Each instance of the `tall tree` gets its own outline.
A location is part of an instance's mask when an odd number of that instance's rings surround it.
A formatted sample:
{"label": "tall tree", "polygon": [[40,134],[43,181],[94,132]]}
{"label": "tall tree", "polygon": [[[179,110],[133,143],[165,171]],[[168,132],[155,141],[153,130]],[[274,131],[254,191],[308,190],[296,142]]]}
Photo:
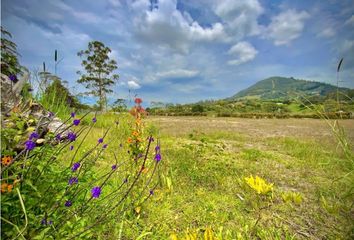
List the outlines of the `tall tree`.
{"label": "tall tree", "polygon": [[86,88],[92,90],[84,94],[100,97],[98,102],[101,112],[107,104],[107,93],[114,92],[109,88],[117,81],[120,75],[112,73],[117,69],[117,64],[115,60],[109,58],[110,48],[105,46],[102,42],[96,41],[92,41],[88,43],[88,50],[81,50],[78,54],[79,57],[83,58],[81,66],[82,65],[86,73],[78,72],[81,77],[77,82],[83,84]]}

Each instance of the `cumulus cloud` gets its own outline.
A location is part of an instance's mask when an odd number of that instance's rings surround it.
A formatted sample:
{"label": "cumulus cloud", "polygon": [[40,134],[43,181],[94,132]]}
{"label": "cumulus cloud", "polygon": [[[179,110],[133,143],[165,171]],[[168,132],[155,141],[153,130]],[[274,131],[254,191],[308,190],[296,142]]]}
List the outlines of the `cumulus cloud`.
{"label": "cumulus cloud", "polygon": [[235,56],[236,58],[229,61],[228,62],[229,65],[237,65],[248,62],[254,59],[256,56],[258,52],[250,43],[246,42],[240,42],[236,44],[229,49],[228,54]]}
{"label": "cumulus cloud", "polygon": [[138,83],[133,80],[129,80],[127,83],[128,88],[133,89],[138,89],[142,87],[138,84]]}
{"label": "cumulus cloud", "polygon": [[230,35],[235,36],[241,38],[244,36],[253,35],[259,34],[261,27],[258,23],[258,18],[264,11],[260,3],[256,0],[239,0],[235,1],[231,0],[220,0],[215,2],[215,12],[223,21],[226,25],[227,30]]}
{"label": "cumulus cloud", "polygon": [[[155,8],[151,9],[150,1],[138,0],[140,1],[134,2],[132,8],[135,12],[136,16],[134,20],[135,30],[136,28],[135,34],[137,38],[145,43],[148,43],[166,46],[183,53],[187,53],[191,44],[195,42],[225,41],[227,37],[224,31],[224,26],[220,23],[215,23],[208,27],[203,27],[196,21],[194,21],[190,15],[177,9],[177,0],[163,0],[159,1]],[[139,11],[143,10],[142,14],[137,12],[137,8]]]}
{"label": "cumulus cloud", "polygon": [[300,36],[304,28],[305,22],[310,16],[306,11],[299,12],[295,10],[290,9],[283,12],[276,16],[272,17],[271,22],[266,31],[266,37],[272,39],[275,45],[287,45],[292,41]]}

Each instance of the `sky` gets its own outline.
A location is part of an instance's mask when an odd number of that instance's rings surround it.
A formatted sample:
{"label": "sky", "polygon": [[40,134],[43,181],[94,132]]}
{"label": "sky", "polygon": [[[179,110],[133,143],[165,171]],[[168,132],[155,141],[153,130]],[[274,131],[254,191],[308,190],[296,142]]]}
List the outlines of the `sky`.
{"label": "sky", "polygon": [[336,68],[340,58],[344,58],[340,80],[341,86],[354,88],[354,7],[353,0],[185,0],[1,0],[1,25],[11,32],[20,54],[20,63],[32,71],[42,69],[42,64],[45,60],[48,71],[54,72],[54,50],[58,49],[59,59],[63,58],[57,68],[57,74],[64,80],[68,81],[69,89],[76,94],[87,90],[76,82],[79,77],[77,71],[82,70],[81,60],[76,53],[87,48],[88,42],[95,40],[101,41],[112,50],[109,56],[117,61],[120,78],[117,84],[112,87],[113,93],[109,99],[128,98],[136,94],[146,102],[185,103],[229,97],[263,79],[273,76],[281,76],[318,81],[336,84]]}

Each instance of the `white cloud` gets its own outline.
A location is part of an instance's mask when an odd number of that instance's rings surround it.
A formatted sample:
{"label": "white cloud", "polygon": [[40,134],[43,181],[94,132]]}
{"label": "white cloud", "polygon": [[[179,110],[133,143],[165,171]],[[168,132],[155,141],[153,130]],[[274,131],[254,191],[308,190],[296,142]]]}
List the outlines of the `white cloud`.
{"label": "white cloud", "polygon": [[137,83],[137,82],[133,80],[130,80],[127,82],[127,86],[131,89],[138,89],[142,87]]}
{"label": "white cloud", "polygon": [[[180,12],[177,8],[177,0],[160,0],[158,3],[158,8],[150,10],[149,1],[140,0],[140,1],[134,3],[133,10],[135,11],[135,15],[134,23],[136,31],[135,33],[138,39],[142,42],[165,46],[183,53],[188,53],[190,45],[196,42],[225,41],[227,37],[224,31],[224,26],[220,23],[215,23],[210,27],[202,27],[198,22],[193,20],[189,14]],[[140,11],[145,8],[143,13],[136,11],[137,8]]]}
{"label": "white cloud", "polygon": [[354,15],[353,15],[348,19],[346,20],[345,25],[349,25],[354,26]]}
{"label": "white cloud", "polygon": [[299,12],[291,9],[281,13],[278,15],[273,17],[270,24],[267,29],[266,33],[266,37],[272,39],[275,45],[287,45],[292,41],[300,36],[304,28],[305,20],[311,16],[305,11]]}
{"label": "white cloud", "polygon": [[199,71],[194,70],[180,69],[177,69],[173,70],[161,72],[158,72],[156,75],[157,78],[187,78],[196,77],[199,73]]}
{"label": "white cloud", "polygon": [[332,27],[328,27],[326,28],[318,34],[316,35],[318,36],[328,38],[335,36],[336,32],[335,31]]}
{"label": "white cloud", "polygon": [[241,38],[244,36],[253,35],[259,34],[261,28],[257,21],[258,17],[262,14],[264,10],[258,0],[236,0],[238,1],[230,0],[220,0],[215,2],[215,12],[223,21],[226,24],[229,34]]}
{"label": "white cloud", "polygon": [[228,54],[238,57],[235,59],[233,59],[229,61],[228,62],[229,65],[238,65],[253,60],[256,56],[258,52],[250,43],[246,42],[240,42],[236,44],[229,49]]}

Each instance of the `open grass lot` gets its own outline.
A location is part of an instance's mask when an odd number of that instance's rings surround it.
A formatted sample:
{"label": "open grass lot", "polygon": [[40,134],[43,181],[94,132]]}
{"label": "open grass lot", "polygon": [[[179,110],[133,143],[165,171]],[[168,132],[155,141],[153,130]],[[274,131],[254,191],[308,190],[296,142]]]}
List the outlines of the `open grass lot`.
{"label": "open grass lot", "polygon": [[[311,119],[251,119],[188,117],[150,117],[146,120],[148,128],[161,140],[162,159],[160,173],[161,186],[150,200],[142,205],[126,222],[107,225],[108,232],[104,239],[117,239],[118,228],[123,228],[123,239],[131,239],[145,235],[144,239],[168,239],[174,234],[180,239],[185,239],[186,233],[202,235],[206,228],[212,229],[214,236],[220,239],[352,239],[354,235],[354,224],[353,192],[354,180],[351,162],[343,156],[336,146],[330,130],[324,121]],[[127,119],[119,115],[99,116],[97,127],[92,130],[99,137],[107,127],[112,125],[115,120],[120,119],[122,125],[111,133],[109,139],[123,138],[129,132],[122,126]],[[259,195],[247,185],[244,178],[251,175],[258,175],[273,185],[273,193],[267,196]],[[354,120],[340,121],[352,142],[354,137]]]}

